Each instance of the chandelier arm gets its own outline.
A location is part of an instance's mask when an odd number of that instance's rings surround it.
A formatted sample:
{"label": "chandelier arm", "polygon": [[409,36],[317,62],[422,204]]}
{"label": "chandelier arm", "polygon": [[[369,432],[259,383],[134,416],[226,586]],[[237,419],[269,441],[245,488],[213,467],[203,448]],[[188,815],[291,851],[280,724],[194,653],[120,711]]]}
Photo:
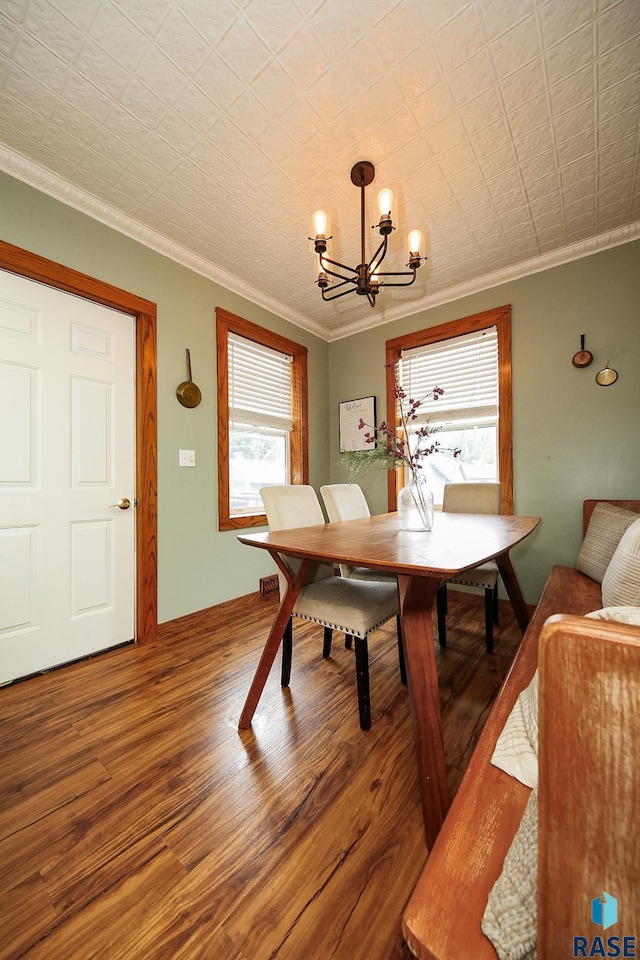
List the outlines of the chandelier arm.
{"label": "chandelier arm", "polygon": [[[385,258],[387,251],[387,246],[388,240],[387,236],[384,236],[382,241],[372,257],[369,270],[370,274],[377,273],[379,267]],[[382,252],[378,259],[381,250]]]}
{"label": "chandelier arm", "polygon": [[[353,268],[331,259],[321,254],[320,257],[320,264],[325,271],[335,276],[340,276],[340,275],[324,267],[326,262],[343,270],[349,271],[350,273],[357,274],[357,270]],[[355,283],[355,278],[351,281]]]}
{"label": "chandelier arm", "polygon": [[[340,293],[335,293],[331,296],[327,296],[324,289],[321,290],[322,299],[325,301],[330,301],[341,297],[351,293],[356,292],[356,288],[352,287],[351,289],[343,291]],[[340,284],[335,287],[328,289],[332,290],[336,290],[338,286],[343,286]]]}
{"label": "chandelier arm", "polygon": [[399,287],[405,287],[411,285],[415,282],[416,276],[415,270],[412,275],[408,273],[391,273],[378,275],[383,277],[386,276],[411,276],[411,279],[403,283],[401,282],[386,282],[383,280],[380,281],[380,286],[390,287],[394,286]]}

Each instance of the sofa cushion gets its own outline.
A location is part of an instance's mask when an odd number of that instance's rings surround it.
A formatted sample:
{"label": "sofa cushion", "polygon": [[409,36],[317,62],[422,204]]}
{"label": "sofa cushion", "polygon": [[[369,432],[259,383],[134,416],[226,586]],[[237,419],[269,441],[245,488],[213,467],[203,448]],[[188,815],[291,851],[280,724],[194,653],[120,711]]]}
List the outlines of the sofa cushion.
{"label": "sofa cushion", "polygon": [[595,505],[576,563],[576,569],[597,582],[602,583],[604,575],[612,557],[624,533],[638,518],[638,514],[609,503],[603,502]]}
{"label": "sofa cushion", "polygon": [[537,787],[538,779],[538,671],[536,670],[530,683],[520,694],[497,740],[491,760],[492,764],[530,787]]}
{"label": "sofa cushion", "polygon": [[619,606],[640,605],[640,517],[624,533],[613,555],[602,580],[602,599],[603,607]]}
{"label": "sofa cushion", "polygon": [[585,615],[590,618],[608,620],[628,624],[640,626],[640,606],[611,606],[591,612]]}

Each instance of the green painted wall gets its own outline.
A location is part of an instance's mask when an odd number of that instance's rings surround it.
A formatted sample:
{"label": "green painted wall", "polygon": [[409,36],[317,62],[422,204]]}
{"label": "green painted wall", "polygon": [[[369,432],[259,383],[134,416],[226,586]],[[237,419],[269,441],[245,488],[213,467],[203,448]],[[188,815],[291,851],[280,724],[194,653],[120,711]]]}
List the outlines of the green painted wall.
{"label": "green painted wall", "polygon": [[[384,417],[385,403],[384,368],[385,340],[505,304],[512,304],[512,342],[514,433],[514,488],[516,512],[543,518],[539,527],[513,554],[526,599],[535,603],[553,563],[574,564],[580,545],[582,500],[589,498],[640,498],[640,241],[636,241],[520,279],[330,344],[331,462],[331,482],[342,482],[346,477],[339,463],[337,413],[339,401],[376,394],[379,418]],[[372,472],[361,480],[373,513],[387,510],[385,473]],[[594,363],[586,369],[573,368],[571,358],[580,347],[580,333],[586,335],[586,347],[594,353]],[[608,361],[620,373],[616,385],[597,387],[593,376]]]}
{"label": "green painted wall", "polygon": [[[640,497],[640,242],[630,243],[328,344],[163,256],[6,175],[0,174],[0,238],[152,300],[158,304],[159,617],[162,622],[256,590],[259,577],[273,571],[268,558],[237,543],[235,533],[217,531],[215,361],[215,306],[221,306],[309,347],[310,481],[317,490],[323,482],[344,480],[338,454],[338,402],[375,393],[379,412],[384,410],[384,360],[386,339],[508,303],[512,304],[514,407],[514,478],[516,511],[543,517],[539,529],[513,553],[527,601],[535,603],[553,562],[574,564],[581,538],[581,501],[588,497]],[[201,405],[191,411],[180,406],[175,397],[176,385],[185,378],[185,347],[191,349],[194,378],[204,393]],[[370,474],[361,480],[373,512],[386,511],[386,474]],[[579,371],[570,364],[583,332],[595,358],[593,366]],[[620,372],[618,383],[605,389],[595,385],[594,374],[607,360]],[[178,467],[178,448],[196,449],[197,465],[193,470]]]}
{"label": "green painted wall", "polygon": [[[262,552],[238,544],[234,531],[217,531],[217,458],[215,310],[217,305],[307,346],[309,353],[309,411],[323,411],[323,416],[310,416],[310,482],[317,488],[327,480],[329,423],[324,413],[329,407],[328,345],[312,335],[79,212],[7,176],[0,173],[0,238],[155,302],[158,308],[157,338],[158,360],[158,495],[159,621],[163,622],[257,590],[259,577],[275,572],[272,561]],[[202,403],[192,410],[180,406],[175,395],[176,386],[186,378],[185,350],[191,350],[193,377],[202,390]],[[196,469],[178,467],[179,448],[196,450]]]}

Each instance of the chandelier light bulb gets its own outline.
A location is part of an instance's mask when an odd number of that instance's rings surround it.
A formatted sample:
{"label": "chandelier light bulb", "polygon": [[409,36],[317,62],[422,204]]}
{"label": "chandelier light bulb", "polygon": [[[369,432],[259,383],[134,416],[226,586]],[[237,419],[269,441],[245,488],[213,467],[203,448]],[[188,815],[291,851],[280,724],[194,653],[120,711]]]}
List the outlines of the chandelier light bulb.
{"label": "chandelier light bulb", "polygon": [[420,230],[410,230],[408,241],[410,254],[419,254],[422,247],[422,234]]}
{"label": "chandelier light bulb", "polygon": [[378,206],[380,217],[385,218],[390,217],[393,204],[393,193],[389,188],[384,188],[378,192]]}
{"label": "chandelier light bulb", "polygon": [[318,210],[313,214],[312,223],[312,233],[313,237],[324,237],[326,238],[329,232],[329,221],[326,213],[322,210]]}

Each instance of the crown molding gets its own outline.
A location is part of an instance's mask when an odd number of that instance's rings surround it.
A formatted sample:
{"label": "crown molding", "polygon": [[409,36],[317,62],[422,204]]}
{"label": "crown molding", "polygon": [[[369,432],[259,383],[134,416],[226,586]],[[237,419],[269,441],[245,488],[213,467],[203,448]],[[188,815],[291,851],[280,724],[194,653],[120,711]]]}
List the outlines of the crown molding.
{"label": "crown molding", "polygon": [[565,264],[640,238],[640,221],[632,224],[595,236],[512,266],[474,278],[464,283],[436,292],[410,304],[395,307],[376,321],[359,320],[335,333],[331,340],[335,341],[396,320],[412,316],[418,313],[515,280]]}
{"label": "crown molding", "polygon": [[267,296],[238,277],[223,270],[198,255],[191,252],[124,214],[120,211],[41,166],[0,144],[0,170],[104,224],[236,294],[324,340],[328,339],[326,330],[280,302]]}
{"label": "crown molding", "polygon": [[397,305],[382,315],[367,313],[362,319],[336,330],[328,330],[251,286],[240,278],[219,268],[129,217],[108,204],[5,146],[0,144],[0,170],[104,224],[285,320],[327,342],[333,342],[465,297],[605,250],[640,238],[640,221],[596,236],[512,266],[474,278],[464,283],[435,292],[420,300]]}

